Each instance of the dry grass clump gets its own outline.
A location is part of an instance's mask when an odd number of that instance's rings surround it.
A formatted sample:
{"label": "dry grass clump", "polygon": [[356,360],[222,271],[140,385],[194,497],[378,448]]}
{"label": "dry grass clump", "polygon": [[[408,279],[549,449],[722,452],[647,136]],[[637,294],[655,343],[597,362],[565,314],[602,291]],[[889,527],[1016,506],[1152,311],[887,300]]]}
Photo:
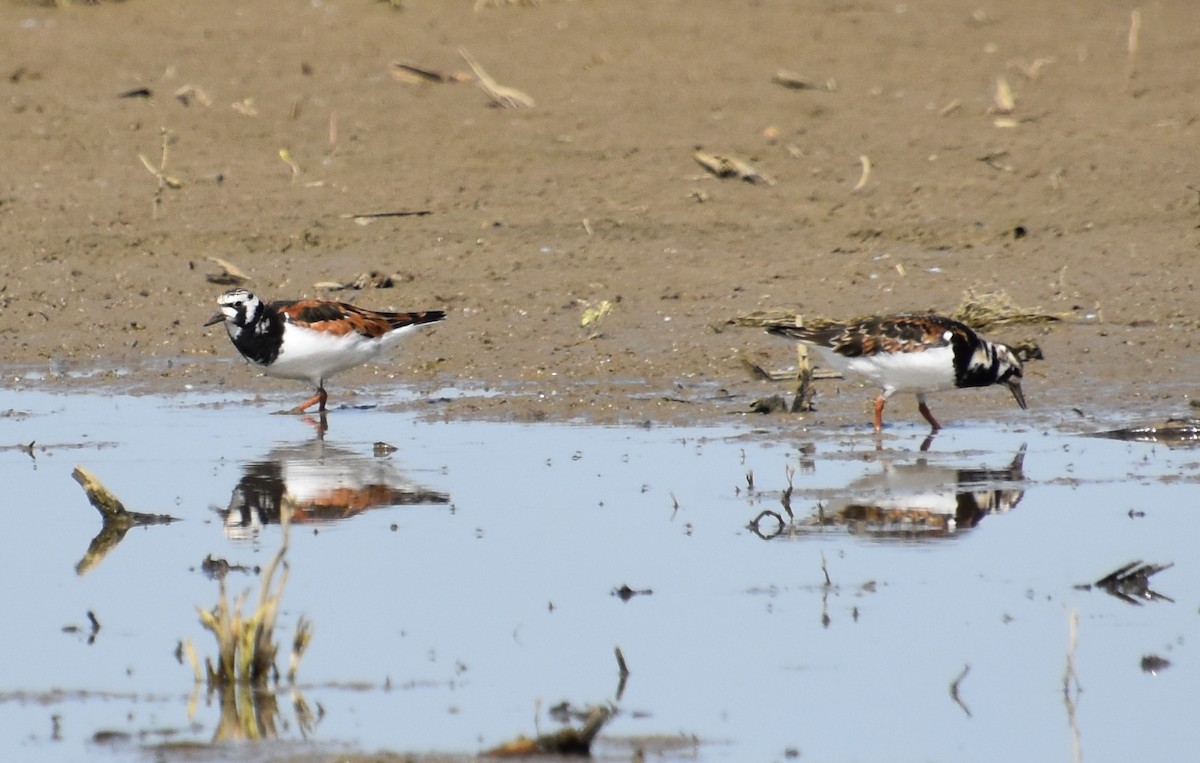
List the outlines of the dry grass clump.
{"label": "dry grass clump", "polygon": [[1005,291],[976,294],[972,288],[966,292],[958,308],[948,316],[980,331],[984,331],[998,326],[1055,322],[1064,319],[1063,315],[1019,307]]}
{"label": "dry grass clump", "polygon": [[[218,649],[217,659],[206,658],[204,672],[209,688],[224,688],[235,685],[261,688],[279,679],[275,662],[279,646],[275,639],[275,624],[289,569],[284,559],[288,548],[290,506],[281,511],[282,542],[280,549],[263,572],[257,604],[248,615],[242,613],[250,591],[244,592],[230,604],[224,577],[219,577],[219,600],[212,610],[198,609],[201,624],[216,637]],[[302,617],[297,624],[288,674],[288,681],[294,681],[299,660],[311,639],[312,623]],[[193,664],[198,682],[200,678],[199,665]]]}

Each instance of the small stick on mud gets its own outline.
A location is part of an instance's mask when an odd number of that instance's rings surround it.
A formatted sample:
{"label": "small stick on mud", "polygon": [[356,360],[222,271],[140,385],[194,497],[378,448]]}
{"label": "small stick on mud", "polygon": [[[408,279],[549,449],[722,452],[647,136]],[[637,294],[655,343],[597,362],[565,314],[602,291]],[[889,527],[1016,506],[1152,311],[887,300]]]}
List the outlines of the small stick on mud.
{"label": "small stick on mud", "polygon": [[292,157],[289,150],[285,148],[281,148],[278,153],[281,160],[283,160],[289,167],[291,171],[291,177],[293,184],[297,179],[301,173],[301,170],[298,164]]}
{"label": "small stick on mud", "polygon": [[417,210],[404,210],[377,212],[355,213],[343,213],[338,216],[342,219],[364,220],[394,217],[418,217],[432,215],[432,210],[424,209]]}
{"label": "small stick on mud", "polygon": [[182,182],[176,178],[166,174],[165,169],[168,159],[169,144],[171,131],[165,128],[161,128],[162,146],[161,158],[158,168],[154,167],[148,159],[142,154],[137,155],[147,170],[157,179],[158,183],[153,199],[153,218],[157,219],[161,209],[164,190],[168,188],[175,190],[182,188]]}
{"label": "small stick on mud", "polygon": [[1124,84],[1125,92],[1129,91],[1132,81],[1136,75],[1136,59],[1139,46],[1139,41],[1141,22],[1140,9],[1131,10],[1130,25],[1127,41],[1127,61]]}
{"label": "small stick on mud", "polygon": [[535,105],[534,100],[522,91],[498,84],[471,55],[465,48],[460,48],[459,52],[475,74],[479,86],[492,101],[495,105],[505,108],[529,108]]}
{"label": "small stick on mud", "polygon": [[859,180],[853,188],[851,192],[856,193],[864,188],[869,181],[872,168],[871,160],[865,155],[860,155],[859,160],[861,167],[861,174]]}
{"label": "small stick on mud", "polygon": [[222,258],[210,255],[207,259],[221,267],[223,272],[219,274],[209,274],[205,276],[208,282],[220,285],[227,285],[236,286],[247,282],[251,279],[245,272],[232,263]]}
{"label": "small stick on mud", "polygon": [[391,75],[395,79],[406,84],[455,83],[471,80],[471,76],[458,72],[448,73],[411,63],[396,61],[391,64]]}
{"label": "small stick on mud", "polygon": [[762,173],[748,163],[738,158],[719,155],[704,151],[697,151],[692,155],[696,162],[709,172],[719,178],[736,178],[752,184],[774,185],[775,181]]}
{"label": "small stick on mud", "polygon": [[993,99],[993,104],[990,110],[992,114],[1009,115],[1015,111],[1015,97],[1011,87],[1005,77],[1001,76],[997,78]]}

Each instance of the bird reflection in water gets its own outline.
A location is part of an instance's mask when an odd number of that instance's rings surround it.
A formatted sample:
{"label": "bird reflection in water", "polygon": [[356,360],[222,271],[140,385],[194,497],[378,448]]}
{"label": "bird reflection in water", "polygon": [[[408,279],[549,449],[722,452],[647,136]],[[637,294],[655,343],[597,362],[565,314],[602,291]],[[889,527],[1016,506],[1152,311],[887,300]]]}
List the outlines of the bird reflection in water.
{"label": "bird reflection in water", "polygon": [[301,445],[275,448],[264,459],[245,464],[243,475],[234,489],[228,507],[217,511],[223,516],[225,534],[234,539],[254,538],[264,525],[278,523],[286,497],[292,523],[301,524],[328,524],[354,516],[375,508],[415,505],[444,505],[449,503],[450,495],[423,487],[404,477],[387,458],[364,456],[350,450],[317,440]]}
{"label": "bird reflection in water", "polygon": [[762,511],[750,524],[750,529],[765,540],[785,536],[809,536],[830,531],[840,531],[877,538],[918,539],[951,536],[960,531],[976,527],[985,516],[1015,509],[1024,496],[1025,488],[1012,484],[1024,481],[1023,467],[1026,448],[1022,446],[1009,464],[1001,469],[955,468],[930,464],[924,457],[911,464],[885,464],[881,472],[862,477],[838,492],[853,497],[818,505],[815,514],[806,518],[785,520],[777,511]]}

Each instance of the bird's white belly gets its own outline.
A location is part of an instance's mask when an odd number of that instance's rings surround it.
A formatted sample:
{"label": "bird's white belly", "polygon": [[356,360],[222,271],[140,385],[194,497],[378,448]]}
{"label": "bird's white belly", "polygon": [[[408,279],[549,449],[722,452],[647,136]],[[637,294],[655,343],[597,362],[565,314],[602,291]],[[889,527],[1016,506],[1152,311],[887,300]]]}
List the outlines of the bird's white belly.
{"label": "bird's white belly", "polygon": [[403,331],[394,331],[380,338],[371,339],[355,333],[336,335],[289,326],[285,331],[285,340],[278,356],[272,364],[262,369],[266,375],[282,378],[310,381],[315,385],[337,373],[377,358],[383,348],[392,343]]}
{"label": "bird's white belly", "polygon": [[872,382],[889,392],[929,392],[956,388],[953,360],[953,349],[948,345],[918,352],[882,353],[854,358],[848,358],[818,347],[821,355],[830,365],[846,374],[852,374]]}

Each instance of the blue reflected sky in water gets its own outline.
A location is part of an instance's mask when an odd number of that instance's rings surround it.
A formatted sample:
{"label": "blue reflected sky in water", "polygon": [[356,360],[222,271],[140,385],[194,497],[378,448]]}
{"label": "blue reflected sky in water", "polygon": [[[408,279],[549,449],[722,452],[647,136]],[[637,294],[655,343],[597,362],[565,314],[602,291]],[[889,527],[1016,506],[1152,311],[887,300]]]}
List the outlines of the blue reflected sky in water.
{"label": "blue reflected sky in water", "polygon": [[[315,638],[298,674],[306,700],[326,710],[313,738],[371,749],[473,751],[533,730],[536,704],[613,700],[617,679],[613,647],[620,646],[633,672],[608,736],[696,734],[702,760],[780,759],[789,747],[808,759],[974,760],[1071,759],[1072,736],[1061,695],[1071,608],[1080,611],[1078,728],[1084,756],[1170,760],[1200,739],[1184,715],[1196,702],[1197,572],[1193,565],[1199,452],[1033,432],[951,427],[921,456],[918,430],[895,427],[881,456],[866,433],[836,432],[827,439],[770,419],[778,435],[751,434],[747,423],[696,430],[428,422],[398,412],[335,410],[325,442],[369,460],[376,440],[398,447],[388,460],[405,479],[450,496],[450,504],[375,509],[338,523],[294,527],[280,637],[286,644],[301,613],[315,621]],[[2,393],[0,409],[29,412],[0,419],[0,445],[38,441],[36,460],[16,449],[0,451],[9,491],[0,550],[5,580],[0,599],[9,624],[0,632],[0,751],[27,760],[81,759],[96,730],[174,729],[191,739],[209,739],[218,715],[202,702],[189,730],[190,668],[175,662],[175,644],[186,636],[203,656],[216,650],[194,613],[216,601],[217,585],[197,570],[206,553],[247,565],[266,564],[279,546],[279,527],[270,524],[253,540],[228,538],[220,517],[247,464],[313,439],[313,429],[296,418],[267,415],[275,406],[215,405],[212,397],[69,397]],[[778,510],[787,465],[799,466],[799,444],[812,443],[811,468],[796,471],[792,507],[801,517],[865,476],[920,462],[947,469],[1004,467],[1026,443],[1026,493],[1016,508],[952,537],[918,542],[853,536],[841,530],[763,542],[746,525],[762,509]],[[137,528],[85,577],[73,570],[101,522],[69,475],[76,462],[94,471],[133,510],[174,514],[185,521],[164,527]],[[1133,559],[1177,564],[1155,578],[1156,589],[1178,600],[1133,607],[1101,592],[1073,589]],[[10,696],[56,690],[112,693],[39,705]],[[1141,672],[1138,662],[1152,652],[1174,663],[1157,676]],[[610,592],[621,584],[654,592],[623,603]],[[970,716],[949,697],[949,684],[969,664],[959,690]],[[234,573],[230,590],[257,589],[258,579]],[[88,609],[103,625],[94,644],[87,644]],[[54,714],[60,715],[63,741],[49,741]],[[822,553],[834,585],[823,587]],[[136,756],[136,747],[118,747],[116,757]],[[746,492],[748,469],[758,491]]]}

